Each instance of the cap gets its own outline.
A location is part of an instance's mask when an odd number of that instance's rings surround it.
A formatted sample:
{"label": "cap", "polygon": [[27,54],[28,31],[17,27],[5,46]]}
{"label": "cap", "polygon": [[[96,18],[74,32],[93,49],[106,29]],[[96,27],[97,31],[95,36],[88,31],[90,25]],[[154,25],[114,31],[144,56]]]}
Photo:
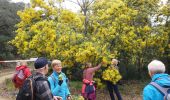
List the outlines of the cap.
{"label": "cap", "polygon": [[41,57],[37,59],[34,64],[36,70],[37,69],[42,68],[47,64],[48,64],[48,60],[46,58],[42,57]]}

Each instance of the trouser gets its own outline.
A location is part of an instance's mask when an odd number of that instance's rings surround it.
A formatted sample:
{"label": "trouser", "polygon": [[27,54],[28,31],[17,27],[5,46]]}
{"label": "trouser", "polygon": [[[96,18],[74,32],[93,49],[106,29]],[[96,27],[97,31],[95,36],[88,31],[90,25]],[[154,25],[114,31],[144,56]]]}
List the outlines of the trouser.
{"label": "trouser", "polygon": [[86,96],[88,97],[84,97],[84,100],[96,100],[96,93],[94,92],[88,95]]}
{"label": "trouser", "polygon": [[113,89],[115,93],[118,99],[118,100],[122,100],[122,98],[118,89],[118,85],[116,84],[111,83],[113,82],[107,81],[106,80],[108,90],[111,98],[111,100],[115,100],[113,92]]}
{"label": "trouser", "polygon": [[93,100],[91,99],[83,99],[86,100]]}

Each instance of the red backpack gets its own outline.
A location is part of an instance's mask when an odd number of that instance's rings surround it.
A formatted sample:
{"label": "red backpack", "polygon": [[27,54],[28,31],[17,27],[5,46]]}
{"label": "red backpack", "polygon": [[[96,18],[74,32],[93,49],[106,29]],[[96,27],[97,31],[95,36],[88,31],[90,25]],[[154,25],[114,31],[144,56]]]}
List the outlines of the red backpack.
{"label": "red backpack", "polygon": [[14,84],[15,88],[20,88],[23,84],[23,83],[27,77],[26,76],[24,72],[25,72],[26,68],[22,68],[24,69],[17,69],[19,70],[16,69],[15,73],[12,80]]}

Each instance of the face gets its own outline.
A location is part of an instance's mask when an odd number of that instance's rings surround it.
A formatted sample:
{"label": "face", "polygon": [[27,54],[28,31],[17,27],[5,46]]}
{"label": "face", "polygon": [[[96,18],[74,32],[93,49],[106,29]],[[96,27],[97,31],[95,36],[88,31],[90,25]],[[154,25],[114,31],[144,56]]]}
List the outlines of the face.
{"label": "face", "polygon": [[16,65],[16,67],[19,67],[21,64],[21,62],[17,62]]}
{"label": "face", "polygon": [[150,71],[148,72],[150,77],[154,76],[152,75],[154,74]]}
{"label": "face", "polygon": [[62,67],[61,63],[59,63],[57,64],[52,68],[58,73],[60,73],[62,71]]}
{"label": "face", "polygon": [[93,64],[89,63],[88,62],[87,67],[92,67],[92,65]]}
{"label": "face", "polygon": [[49,73],[48,72],[48,68],[49,70],[48,63],[45,67],[45,74]]}
{"label": "face", "polygon": [[22,62],[21,65],[26,66],[27,66],[27,62]]}
{"label": "face", "polygon": [[115,60],[113,58],[111,62],[113,65],[117,65],[119,63]]}

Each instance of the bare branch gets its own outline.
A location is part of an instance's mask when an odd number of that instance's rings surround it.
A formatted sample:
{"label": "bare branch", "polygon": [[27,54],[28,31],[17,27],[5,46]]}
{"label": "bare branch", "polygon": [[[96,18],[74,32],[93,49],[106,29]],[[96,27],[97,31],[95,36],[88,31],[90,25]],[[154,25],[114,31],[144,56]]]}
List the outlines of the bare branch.
{"label": "bare branch", "polygon": [[66,0],[73,3],[79,5],[79,4],[71,0]]}
{"label": "bare branch", "polygon": [[87,6],[88,7],[96,0],[92,0]]}
{"label": "bare branch", "polygon": [[80,3],[79,0],[77,0],[78,5],[81,7],[82,10],[83,8]]}
{"label": "bare branch", "polygon": [[75,2],[71,0],[66,0],[73,3],[77,5],[82,9],[83,9],[83,8],[79,1],[77,0],[77,2]]}

